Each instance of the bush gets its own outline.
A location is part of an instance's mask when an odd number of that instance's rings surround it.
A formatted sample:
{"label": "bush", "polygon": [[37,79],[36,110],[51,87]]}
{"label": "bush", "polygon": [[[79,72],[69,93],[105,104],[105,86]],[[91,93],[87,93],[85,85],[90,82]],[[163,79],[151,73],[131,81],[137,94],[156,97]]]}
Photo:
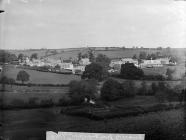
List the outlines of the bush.
{"label": "bush", "polygon": [[103,66],[97,63],[92,63],[90,64],[85,67],[85,71],[83,72],[82,79],[97,79],[95,80],[101,81],[105,79],[108,75],[108,73],[104,68]]}
{"label": "bush", "polygon": [[124,81],[126,82],[122,83],[122,85],[125,95],[123,96],[128,97],[134,97],[135,96],[135,92],[134,83],[133,81]]}
{"label": "bush", "polygon": [[141,87],[138,92],[138,95],[148,95],[147,85],[145,81],[142,81],[141,86]]}
{"label": "bush", "polygon": [[126,64],[122,64],[121,67],[120,75],[122,78],[129,79],[142,79],[144,75],[144,73],[142,69],[138,68],[132,63],[124,63]]}
{"label": "bush", "polygon": [[108,101],[112,101],[118,99],[123,96],[123,92],[124,92],[123,88],[121,84],[115,80],[111,79],[108,79],[103,85],[101,89],[101,99]]}
{"label": "bush", "polygon": [[46,100],[42,100],[40,101],[40,105],[44,107],[49,107],[54,105],[53,100],[52,99],[48,99]]}
{"label": "bush", "polygon": [[29,97],[28,106],[33,107],[37,106],[37,102],[38,98],[36,97],[31,97],[30,99]]}
{"label": "bush", "polygon": [[82,80],[80,81],[71,81],[69,85],[70,89],[69,90],[69,96],[72,102],[74,103],[81,104],[83,101],[84,103],[85,98],[87,98],[87,102],[89,102],[90,99],[95,99],[95,95],[97,92],[97,82],[94,80]]}
{"label": "bush", "polygon": [[23,100],[19,99],[13,99],[10,104],[12,105],[10,106],[17,107],[25,107],[25,102]]}

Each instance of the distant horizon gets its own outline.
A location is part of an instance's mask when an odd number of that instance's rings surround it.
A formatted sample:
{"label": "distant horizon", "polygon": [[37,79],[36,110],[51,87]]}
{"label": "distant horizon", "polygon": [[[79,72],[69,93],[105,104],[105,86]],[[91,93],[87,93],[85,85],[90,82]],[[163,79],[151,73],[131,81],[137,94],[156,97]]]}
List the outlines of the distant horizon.
{"label": "distant horizon", "polygon": [[[97,47],[89,46],[87,47],[79,47],[65,48],[35,48],[21,49],[1,49],[0,47],[0,50],[16,50],[14,51],[20,50],[24,51],[25,49],[25,51],[30,50],[55,50],[70,49],[81,49],[96,48],[122,48],[124,47],[115,46],[111,47],[113,46],[108,47],[110,46],[104,47],[105,46],[100,47],[102,46]],[[156,49],[160,47],[153,47],[154,48],[150,47],[151,48],[147,47],[142,47],[144,48],[139,47],[135,48],[137,47],[133,48],[135,47],[125,47],[125,49]],[[171,49],[186,49],[186,48],[180,48],[168,47]],[[167,47],[161,47],[163,49],[169,48]]]}

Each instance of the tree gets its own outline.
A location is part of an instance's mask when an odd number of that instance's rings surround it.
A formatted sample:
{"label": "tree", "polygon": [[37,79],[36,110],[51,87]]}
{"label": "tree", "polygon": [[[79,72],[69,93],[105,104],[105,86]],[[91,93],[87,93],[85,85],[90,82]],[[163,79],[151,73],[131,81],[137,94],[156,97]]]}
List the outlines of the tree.
{"label": "tree", "polygon": [[21,81],[23,85],[25,83],[23,82],[29,81],[29,77],[30,77],[28,73],[26,71],[22,70],[18,72],[20,73],[17,74],[17,76],[16,80],[18,81]]}
{"label": "tree", "polygon": [[155,95],[158,89],[158,88],[156,84],[156,83],[153,82],[151,85],[151,90],[152,90],[151,94],[154,95]]}
{"label": "tree", "polygon": [[122,64],[121,67],[120,75],[122,78],[129,79],[141,79],[144,75],[143,69],[142,71],[141,69],[136,67],[133,63],[124,63],[126,64]]}
{"label": "tree", "polygon": [[102,100],[111,101],[118,99],[124,95],[122,95],[123,93],[123,89],[121,84],[115,80],[111,79],[109,79],[105,82],[104,83],[101,89],[101,98]]}
{"label": "tree", "polygon": [[173,72],[174,74],[175,70],[169,68],[168,67],[166,72],[167,78],[168,80],[172,80],[173,78]]}
{"label": "tree", "polygon": [[98,54],[95,61],[97,61],[95,62],[101,65],[107,70],[108,70],[110,62],[111,61],[110,58],[109,59],[106,55],[102,54]]}
{"label": "tree", "polygon": [[18,61],[19,59],[22,63],[23,62],[24,54],[20,53],[18,56]]}
{"label": "tree", "polygon": [[148,95],[147,85],[145,81],[142,81],[141,86],[140,90],[139,88],[139,93],[137,94],[142,95]]}
{"label": "tree", "polygon": [[94,62],[95,58],[94,53],[92,49],[89,49],[88,54],[90,62]]}
{"label": "tree", "polygon": [[80,61],[82,57],[82,53],[80,51],[78,54],[78,61]]}
{"label": "tree", "polygon": [[60,69],[61,68],[59,64],[58,63],[55,67],[55,69]]}
{"label": "tree", "polygon": [[86,98],[88,103],[91,99],[95,99],[97,91],[97,82],[94,80],[82,80],[80,81],[71,81],[69,85],[70,89],[69,87],[69,96],[73,103],[79,104],[85,101],[85,97]]}
{"label": "tree", "polygon": [[90,64],[85,67],[85,71],[83,72],[82,79],[95,79],[99,81],[102,81],[107,75],[107,71],[105,71],[105,69],[99,64],[94,62]]}
{"label": "tree", "polygon": [[134,82],[130,80],[128,81],[126,81],[122,83],[123,90],[124,92],[124,96],[127,97],[134,97],[135,95],[135,91]]}
{"label": "tree", "polygon": [[132,58],[133,59],[137,59],[137,55],[135,53]]}
{"label": "tree", "polygon": [[139,57],[139,59],[146,59],[147,57],[147,56],[146,52],[142,51],[144,52],[140,52]]}
{"label": "tree", "polygon": [[38,54],[37,53],[33,53],[30,58],[31,60],[36,59],[38,59]]}

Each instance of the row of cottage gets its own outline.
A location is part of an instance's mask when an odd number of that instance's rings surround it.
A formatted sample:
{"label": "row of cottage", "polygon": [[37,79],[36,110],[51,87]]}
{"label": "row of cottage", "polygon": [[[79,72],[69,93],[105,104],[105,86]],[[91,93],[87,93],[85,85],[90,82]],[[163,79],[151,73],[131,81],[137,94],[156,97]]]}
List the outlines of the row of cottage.
{"label": "row of cottage", "polygon": [[91,63],[88,58],[84,58],[80,60],[78,64],[74,65],[71,61],[64,61],[61,59],[57,60],[48,58],[44,59],[36,59],[30,60],[28,56],[23,62],[20,62],[21,65],[26,65],[31,67],[35,66],[39,67],[48,66],[55,68],[57,65],[61,68],[59,69],[71,70],[74,74],[77,71],[81,71],[81,72],[85,71],[85,66]]}
{"label": "row of cottage", "polygon": [[[21,64],[25,64],[31,66],[39,66],[37,67],[48,66],[55,67],[57,65],[62,69],[71,70],[74,74],[76,70],[77,71],[81,71],[81,72],[85,71],[85,66],[90,64],[91,63],[88,58],[84,58],[80,60],[78,64],[72,64],[72,62],[71,61],[67,62],[65,60],[65,63],[62,59],[56,60],[47,58],[45,59],[33,59],[31,62],[29,58],[26,58],[24,62]],[[163,67],[163,65],[175,64],[177,63],[174,63],[170,62],[170,58],[161,58],[154,60],[143,60],[139,63],[140,62],[136,59],[128,58],[124,58],[120,59],[115,59],[111,60],[110,66],[112,69],[108,71],[111,72],[116,70],[120,70],[122,64],[128,63],[132,63],[137,67],[143,68],[147,67]]]}
{"label": "row of cottage", "polygon": [[129,63],[133,63],[136,67],[143,68],[161,67],[163,67],[165,65],[176,65],[176,62],[172,62],[171,63],[170,58],[159,58],[154,60],[150,59],[152,60],[141,60],[140,64],[139,61],[137,59],[127,58],[121,58],[123,59],[119,59],[111,60],[110,66],[112,69],[111,68],[110,72],[120,70],[122,64]]}

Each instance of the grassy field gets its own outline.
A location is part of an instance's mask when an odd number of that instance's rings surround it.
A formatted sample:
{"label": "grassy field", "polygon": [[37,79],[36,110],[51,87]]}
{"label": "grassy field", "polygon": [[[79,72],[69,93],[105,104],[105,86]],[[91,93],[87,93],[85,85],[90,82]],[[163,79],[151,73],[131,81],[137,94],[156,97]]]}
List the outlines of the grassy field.
{"label": "grassy field", "polygon": [[[30,76],[30,80],[28,81],[29,83],[42,84],[67,84],[72,80],[80,80],[81,78],[81,77],[76,75],[59,74],[47,72],[41,72],[33,70],[25,70]],[[6,66],[4,69],[4,74],[2,74],[10,78],[16,79],[17,74],[20,70],[24,70],[23,69],[17,68],[14,66]]]}
{"label": "grassy field", "polygon": [[[28,103],[30,99],[34,99],[35,98],[37,103],[39,103],[43,100],[52,100],[53,103],[58,103],[60,99],[66,99],[68,98],[67,93],[69,92],[69,88],[67,87],[53,87],[49,86],[45,87],[35,86],[31,87],[25,86],[20,86],[12,85],[14,86],[6,85],[5,87],[5,91],[4,91],[0,93],[0,97],[2,97],[4,106],[5,105],[12,105],[20,104],[20,102],[23,102]],[[2,86],[1,84],[0,86]]]}
{"label": "grassy field", "polygon": [[[186,49],[181,49],[175,48],[168,52],[167,51],[166,49],[159,50],[155,49],[124,49],[116,47],[114,48],[110,47],[106,49],[104,48],[106,47],[97,47],[93,49],[95,49],[95,53],[96,55],[100,53],[107,55],[110,58],[115,58],[128,57],[132,57],[134,54],[139,55],[139,54],[141,51],[145,51],[148,55],[148,53],[153,53],[160,52],[163,54],[167,53],[179,56],[179,57],[183,55],[184,51],[186,52]],[[61,58],[65,59],[69,59],[69,57],[76,58],[79,52],[86,53],[88,49],[89,48],[71,48],[69,49],[56,49],[57,54],[48,56],[50,58],[57,59]],[[22,53],[28,56],[29,56],[33,53],[38,53],[38,56],[41,57],[45,56],[46,52],[52,50],[48,50],[44,49],[45,50],[9,50],[9,52],[10,52],[17,55],[17,57],[19,53]]]}

